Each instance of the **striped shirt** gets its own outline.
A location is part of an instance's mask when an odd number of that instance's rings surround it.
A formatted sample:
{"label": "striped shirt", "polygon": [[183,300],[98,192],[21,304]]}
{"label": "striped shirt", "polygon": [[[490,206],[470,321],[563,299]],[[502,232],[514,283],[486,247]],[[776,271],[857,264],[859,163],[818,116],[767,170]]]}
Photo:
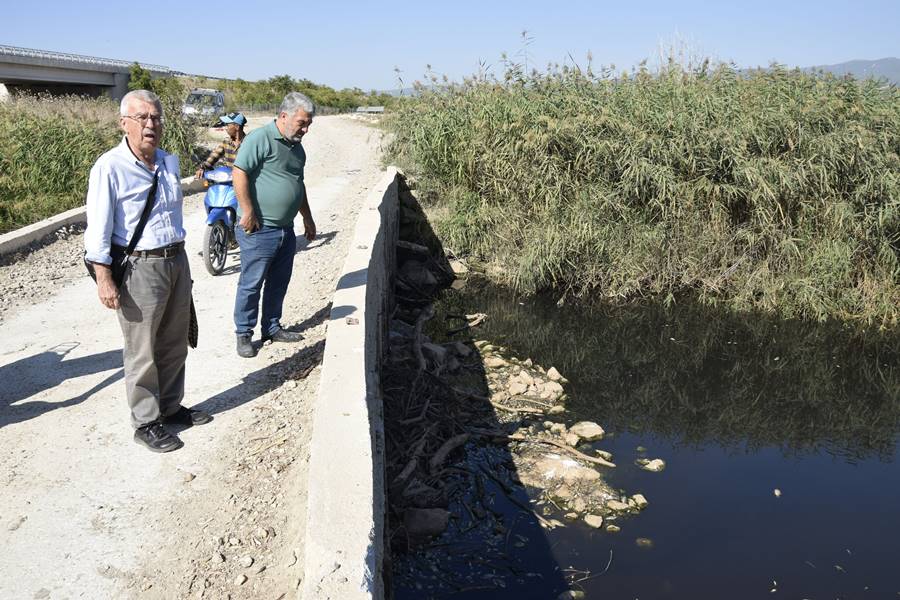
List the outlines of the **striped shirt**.
{"label": "striped shirt", "polygon": [[203,165],[203,170],[209,170],[213,168],[217,162],[221,159],[222,166],[233,167],[239,144],[239,142],[233,140],[229,137],[224,140],[209,155]]}

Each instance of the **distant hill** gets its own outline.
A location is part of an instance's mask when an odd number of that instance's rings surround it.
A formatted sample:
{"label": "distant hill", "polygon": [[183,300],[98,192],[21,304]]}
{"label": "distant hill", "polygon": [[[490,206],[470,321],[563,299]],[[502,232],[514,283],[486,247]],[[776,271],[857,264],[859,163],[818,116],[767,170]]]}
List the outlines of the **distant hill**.
{"label": "distant hill", "polygon": [[876,60],[854,60],[837,64],[816,66],[803,69],[805,71],[824,71],[839,75],[852,74],[856,79],[877,78],[882,78],[896,85],[900,85],[900,58],[890,57]]}

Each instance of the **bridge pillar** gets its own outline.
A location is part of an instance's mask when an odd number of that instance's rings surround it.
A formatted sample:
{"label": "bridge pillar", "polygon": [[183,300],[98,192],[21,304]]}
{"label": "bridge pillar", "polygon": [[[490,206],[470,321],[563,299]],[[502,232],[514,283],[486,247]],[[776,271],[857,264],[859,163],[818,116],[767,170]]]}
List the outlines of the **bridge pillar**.
{"label": "bridge pillar", "polygon": [[108,88],[108,93],[111,98],[116,101],[120,101],[129,90],[128,87],[128,83],[130,79],[130,73],[113,73],[113,83],[112,87]]}
{"label": "bridge pillar", "polygon": [[10,94],[5,84],[0,83],[0,102],[5,102],[10,98]]}

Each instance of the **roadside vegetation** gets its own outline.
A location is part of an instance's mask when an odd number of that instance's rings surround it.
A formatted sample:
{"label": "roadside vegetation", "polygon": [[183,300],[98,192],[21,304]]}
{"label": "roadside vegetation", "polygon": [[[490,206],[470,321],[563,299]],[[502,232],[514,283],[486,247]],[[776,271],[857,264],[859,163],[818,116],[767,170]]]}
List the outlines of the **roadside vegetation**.
{"label": "roadside vegetation", "polygon": [[250,109],[254,107],[277,107],[288,92],[299,91],[307,95],[318,107],[322,107],[325,111],[345,112],[354,110],[360,106],[392,106],[396,99],[390,95],[373,91],[365,92],[358,88],[350,88],[339,90],[304,79],[294,79],[288,75],[280,75],[265,80],[255,81],[201,78],[189,78],[185,81],[192,87],[205,87],[218,89],[224,93],[228,110]]}
{"label": "roadside vegetation", "polygon": [[72,97],[17,96],[0,105],[0,233],[4,233],[76,207],[83,204],[90,168],[98,156],[117,143],[120,134],[117,128],[118,105],[107,99],[88,99]]}
{"label": "roadside vegetation", "polygon": [[525,292],[553,291],[562,297],[624,300],[653,297],[669,304],[685,297],[740,310],[765,310],[785,317],[815,320],[841,319],[885,327],[896,327],[900,313],[900,92],[896,87],[774,68],[743,74],[726,65],[684,68],[672,61],[656,74],[643,69],[624,75],[562,67],[538,73],[510,63],[503,78],[479,75],[460,84],[425,90],[399,104],[391,121],[394,160],[419,179],[421,195],[435,217],[438,231],[453,252],[484,263],[491,278]]}
{"label": "roadside vegetation", "polygon": [[[118,124],[119,104],[106,98],[63,97],[44,95],[17,95],[0,105],[0,233],[5,233],[82,205],[86,194],[90,168],[100,155],[119,142],[122,134]],[[184,87],[176,79],[154,80],[148,85],[147,81],[137,79],[132,82],[131,89],[149,87],[161,97],[166,118],[164,134],[159,147],[179,155],[183,177],[192,172],[195,164],[193,157],[199,134],[197,126],[181,117],[181,106],[185,93]]]}

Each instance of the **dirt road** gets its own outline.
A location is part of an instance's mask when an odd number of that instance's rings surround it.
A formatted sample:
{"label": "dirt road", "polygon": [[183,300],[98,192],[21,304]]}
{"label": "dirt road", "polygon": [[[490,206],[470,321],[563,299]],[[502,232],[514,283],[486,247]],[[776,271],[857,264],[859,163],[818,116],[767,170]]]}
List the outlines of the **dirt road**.
{"label": "dirt road", "polygon": [[[350,116],[318,117],[304,141],[308,156],[306,180],[319,238],[298,248],[292,282],[286,299],[284,325],[302,327],[306,339],[298,345],[268,344],[251,360],[235,356],[232,312],[239,265],[237,253],[229,257],[225,274],[214,278],[205,271],[199,251],[205,225],[201,194],[186,198],[185,222],[200,329],[200,346],[187,357],[186,404],[201,407],[214,414],[214,422],[180,432],[185,447],[170,454],[156,455],[133,443],[122,379],[121,335],[114,314],[99,304],[95,287],[80,267],[80,235],[51,244],[17,263],[0,265],[0,289],[3,293],[0,333],[0,599],[125,598],[290,598],[302,575],[308,445],[312,403],[316,392],[330,302],[362,199],[379,178],[380,131]],[[251,128],[266,121],[252,118]]]}

